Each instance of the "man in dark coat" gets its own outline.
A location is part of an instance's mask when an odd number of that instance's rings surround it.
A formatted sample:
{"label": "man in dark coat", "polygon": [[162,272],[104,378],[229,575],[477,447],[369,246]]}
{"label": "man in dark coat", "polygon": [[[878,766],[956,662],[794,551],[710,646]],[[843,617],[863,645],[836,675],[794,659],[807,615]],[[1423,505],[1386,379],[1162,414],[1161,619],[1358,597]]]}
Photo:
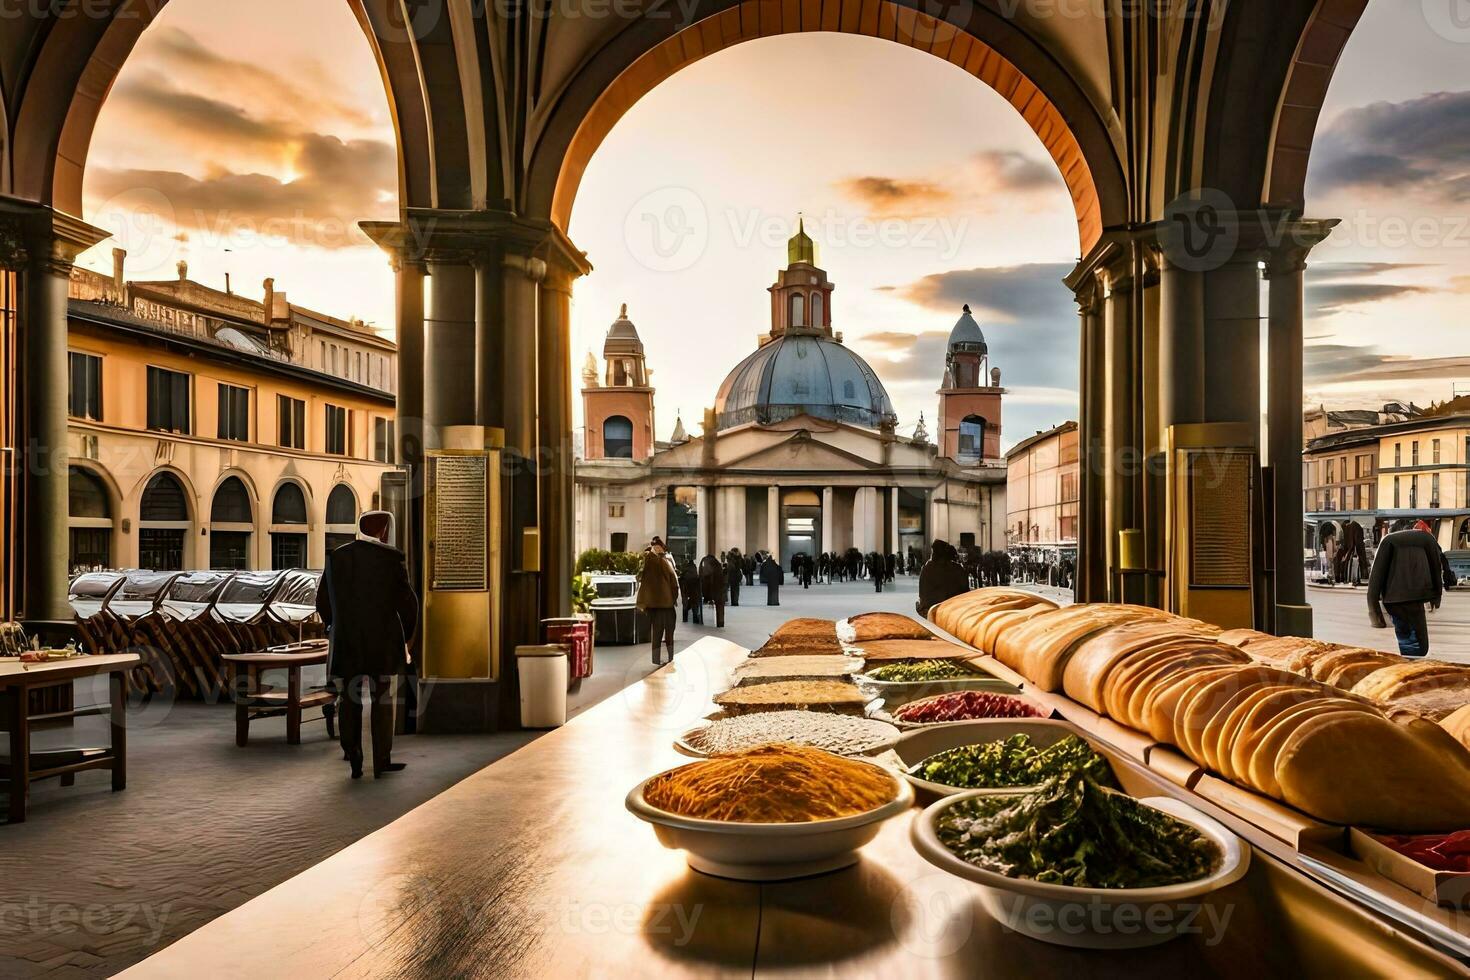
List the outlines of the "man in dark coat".
{"label": "man in dark coat", "polygon": [[779,586],[784,583],[784,572],[780,563],[768,555],[761,568],[760,577],[761,582],[767,586],[768,606],[779,606]]}
{"label": "man in dark coat", "polygon": [[744,572],[747,585],[753,586],[757,563],[754,555],[746,555],[743,561]]}
{"label": "man in dark coat", "polygon": [[716,612],[716,627],[723,628],[725,624],[725,606],[726,588],[724,567],[713,555],[706,555],[700,562],[700,590],[703,602],[713,602]]}
{"label": "man in dark coat", "polygon": [[868,572],[872,579],[877,593],[882,593],[884,576],[883,559],[878,552],[870,552],[866,559],[866,565]]}
{"label": "man in dark coat", "polygon": [[1439,608],[1447,580],[1452,586],[1453,580],[1444,574],[1447,563],[1435,538],[1424,530],[1413,529],[1389,533],[1379,544],[1368,585],[1369,618],[1374,628],[1385,628],[1384,611],[1392,621],[1401,654],[1408,657],[1426,656],[1430,648],[1425,605]]}
{"label": "man in dark coat", "polygon": [[915,609],[925,617],[935,605],[951,597],[965,593],[970,590],[969,575],[959,561],[959,557],[954,547],[944,540],[938,539],[933,543],[930,560],[921,568],[919,579],[919,597]]}
{"label": "man in dark coat", "polygon": [[739,597],[740,589],[744,579],[744,569],[742,556],[738,549],[731,549],[727,556],[725,564],[726,579],[729,591],[730,605],[734,607],[739,605]]}
{"label": "man in dark coat", "polygon": [[[672,662],[679,590],[677,574],[660,537],[654,536],[643,555],[635,600],[637,609],[645,613],[649,621],[652,663]],[[660,661],[660,643],[666,643],[668,661]]]}
{"label": "man in dark coat", "polygon": [[408,644],[417,628],[418,602],[410,583],[403,553],[389,544],[393,529],[393,515],[384,511],[367,511],[360,518],[358,539],[330,552],[317,594],[317,608],[329,636],[328,676],[339,697],[340,742],[351,767],[352,779],[360,778],[363,770],[362,724],[364,684],[368,692],[374,777],[405,769],[405,764],[391,762],[394,721],[393,677],[404,674],[408,664]]}
{"label": "man in dark coat", "polygon": [[697,625],[703,625],[703,607],[700,572],[692,561],[685,561],[680,568],[678,579],[683,605],[683,622],[693,621]]}

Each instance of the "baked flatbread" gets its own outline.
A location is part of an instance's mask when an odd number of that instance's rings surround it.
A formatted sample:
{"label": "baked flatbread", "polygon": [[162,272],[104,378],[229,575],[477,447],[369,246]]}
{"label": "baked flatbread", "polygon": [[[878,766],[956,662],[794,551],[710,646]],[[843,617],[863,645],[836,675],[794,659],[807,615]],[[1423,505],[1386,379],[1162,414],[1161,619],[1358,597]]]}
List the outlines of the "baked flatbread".
{"label": "baked flatbread", "polygon": [[933,639],[934,635],[927,627],[908,616],[885,612],[872,612],[849,618],[848,622],[854,633],[854,640],[857,644],[882,640],[926,640]]}

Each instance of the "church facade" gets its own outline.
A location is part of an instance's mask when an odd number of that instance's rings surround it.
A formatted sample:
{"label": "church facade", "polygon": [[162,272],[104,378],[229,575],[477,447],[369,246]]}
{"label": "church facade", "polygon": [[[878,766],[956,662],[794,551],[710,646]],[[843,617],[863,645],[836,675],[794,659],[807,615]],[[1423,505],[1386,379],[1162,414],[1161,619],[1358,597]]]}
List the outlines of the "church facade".
{"label": "church facade", "polygon": [[680,419],[669,442],[655,441],[654,396],[641,339],[625,308],[606,334],[601,372],[590,352],[583,373],[584,439],[576,471],[577,549],[637,550],[659,534],[676,556],[693,558],[737,548],[746,553],[766,550],[787,563],[794,554],[837,551],[924,552],[935,538],[984,550],[1005,548],[1006,466],[1000,452],[1002,390],[999,369],[990,367],[984,336],[967,306],[950,334],[941,383],[937,432],[931,443],[921,418],[912,438],[897,435],[897,417],[880,377],[833,329],[833,284],[816,262],[815,245],[801,228],[788,244],[788,263],[771,287],[771,324],[754,351],[731,369],[704,415],[701,434],[689,436]]}

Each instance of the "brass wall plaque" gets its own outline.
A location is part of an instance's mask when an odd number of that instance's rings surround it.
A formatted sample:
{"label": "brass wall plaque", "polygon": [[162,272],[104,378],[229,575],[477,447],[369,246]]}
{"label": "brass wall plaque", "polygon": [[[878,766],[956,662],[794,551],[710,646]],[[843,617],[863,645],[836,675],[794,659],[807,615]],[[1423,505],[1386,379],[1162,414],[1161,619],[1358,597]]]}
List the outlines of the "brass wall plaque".
{"label": "brass wall plaque", "polygon": [[443,591],[483,591],[488,589],[488,532],[487,491],[489,455],[476,454],[431,454],[428,458],[432,508],[432,533],[430,589]]}
{"label": "brass wall plaque", "polygon": [[1252,459],[1248,454],[1227,452],[1201,452],[1189,456],[1190,521],[1191,525],[1190,585],[1209,587],[1249,587],[1251,583],[1251,495]]}

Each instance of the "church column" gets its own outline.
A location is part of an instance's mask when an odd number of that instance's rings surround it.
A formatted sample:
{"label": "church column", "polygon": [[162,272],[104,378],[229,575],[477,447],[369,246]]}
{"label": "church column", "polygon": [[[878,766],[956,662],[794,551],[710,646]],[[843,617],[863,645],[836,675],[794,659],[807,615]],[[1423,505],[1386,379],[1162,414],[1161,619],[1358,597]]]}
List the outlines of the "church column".
{"label": "church column", "polygon": [[900,490],[897,486],[888,488],[889,505],[888,510],[888,536],[887,553],[894,554],[899,553],[899,500]]}
{"label": "church column", "polygon": [[1292,221],[1281,244],[1270,252],[1265,270],[1268,279],[1267,462],[1271,470],[1272,550],[1274,573],[1274,623],[1276,635],[1312,636],[1312,610],[1306,599],[1303,560],[1302,412],[1303,394],[1303,279],[1307,255],[1336,225],[1337,221]]}
{"label": "church column", "polygon": [[1137,527],[1135,478],[1139,475],[1139,467],[1135,392],[1141,380],[1136,366],[1137,352],[1133,298],[1134,282],[1124,253],[1103,275],[1103,353],[1106,376],[1104,451],[1105,465],[1104,551],[1107,571],[1107,594],[1114,602],[1123,600],[1115,573],[1121,566],[1119,533]]}
{"label": "church column", "polygon": [[746,491],[743,486],[721,487],[718,492],[724,504],[719,529],[719,537],[716,543],[717,549],[724,550],[738,548],[743,553],[746,548],[746,527],[747,523],[746,504]]}
{"label": "church column", "polygon": [[[419,581],[420,561],[424,549],[422,500],[424,492],[424,431],[423,426],[424,366],[425,265],[418,257],[398,248],[392,256],[395,275],[395,310],[397,354],[395,433],[398,461],[408,472],[408,492],[407,519],[403,537],[407,544],[411,580],[417,592],[423,591]],[[263,542],[267,536],[258,536]]]}
{"label": "church column", "polygon": [[821,552],[826,553],[833,552],[833,533],[835,529],[835,495],[833,487],[827,486],[822,489],[821,499],[822,503],[821,526]]}
{"label": "church column", "polygon": [[773,557],[779,562],[781,557],[780,504],[780,488],[772,485],[768,488],[767,509],[767,539],[766,548]]}
{"label": "church column", "polygon": [[549,267],[539,292],[538,344],[538,482],[540,493],[539,521],[541,550],[543,616],[565,616],[570,614],[570,582],[573,559],[571,537],[573,521],[571,507],[574,482],[574,462],[572,448],[572,388],[570,358],[570,305],[573,271],[557,266]]}
{"label": "church column", "polygon": [[711,492],[704,486],[696,486],[696,564],[707,554],[711,554],[711,543],[713,528],[716,523]]}
{"label": "church column", "polygon": [[[27,244],[28,255],[14,254],[15,265],[29,258],[21,277],[20,315],[17,319],[21,390],[18,398],[24,443],[12,464],[23,468],[24,486],[21,512],[24,531],[23,612],[27,620],[70,621],[73,615],[67,600],[69,580],[68,332],[68,294],[72,266],[79,253],[108,237],[107,233],[62,213],[44,209],[27,216],[33,230]],[[197,543],[192,541],[186,545],[186,556]]]}

